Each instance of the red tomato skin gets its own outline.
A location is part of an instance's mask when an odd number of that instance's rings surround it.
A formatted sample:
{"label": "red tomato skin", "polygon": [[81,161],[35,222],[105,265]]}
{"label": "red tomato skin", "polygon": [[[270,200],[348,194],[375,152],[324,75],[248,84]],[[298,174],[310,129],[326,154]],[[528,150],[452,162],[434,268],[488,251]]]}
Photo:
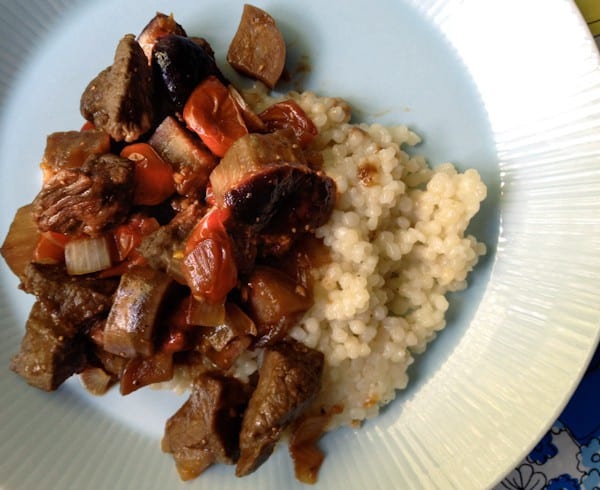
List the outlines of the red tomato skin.
{"label": "red tomato skin", "polygon": [[196,87],[185,104],[183,112],[183,118],[187,126],[199,136],[207,147],[218,157],[223,157],[235,140],[249,133],[240,110],[227,87],[214,76],[210,76]]}
{"label": "red tomato skin", "polygon": [[187,239],[182,266],[184,275],[193,295],[214,304],[223,302],[229,291],[236,286],[238,276],[233,251],[233,245],[224,224],[231,214],[227,208],[214,208],[203,217]]}
{"label": "red tomato skin", "polygon": [[272,132],[283,129],[291,129],[296,136],[301,146],[305,148],[309,145],[318,133],[318,130],[312,121],[298,103],[291,99],[271,105],[258,115],[263,122],[267,132]]}
{"label": "red tomato skin", "polygon": [[131,160],[135,163],[134,174],[134,193],[133,202],[137,205],[156,205],[161,203],[175,192],[175,183],[173,177],[174,172],[171,166],[163,160],[153,148],[148,143],[136,143],[125,146],[121,152],[120,156]]}

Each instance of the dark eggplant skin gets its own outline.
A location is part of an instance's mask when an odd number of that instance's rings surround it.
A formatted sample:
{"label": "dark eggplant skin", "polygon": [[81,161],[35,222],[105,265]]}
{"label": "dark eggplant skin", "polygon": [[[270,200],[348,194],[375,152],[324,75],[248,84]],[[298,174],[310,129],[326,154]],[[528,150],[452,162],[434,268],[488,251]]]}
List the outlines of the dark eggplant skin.
{"label": "dark eggplant skin", "polygon": [[226,85],[230,84],[216,64],[212,50],[206,42],[199,42],[187,37],[178,35],[168,35],[158,39],[154,46],[152,53],[152,70],[159,94],[164,94],[171,106],[172,112],[180,114],[188,98],[196,86],[207,77],[213,75]]}

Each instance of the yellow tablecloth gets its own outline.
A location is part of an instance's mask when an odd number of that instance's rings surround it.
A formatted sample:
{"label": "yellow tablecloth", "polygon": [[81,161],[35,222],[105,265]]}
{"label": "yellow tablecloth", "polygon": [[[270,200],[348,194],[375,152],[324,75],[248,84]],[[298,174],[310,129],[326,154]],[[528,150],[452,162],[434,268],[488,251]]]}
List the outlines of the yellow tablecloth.
{"label": "yellow tablecloth", "polygon": [[576,3],[580,9],[584,16],[589,26],[591,31],[594,36],[600,36],[600,0],[576,0]]}

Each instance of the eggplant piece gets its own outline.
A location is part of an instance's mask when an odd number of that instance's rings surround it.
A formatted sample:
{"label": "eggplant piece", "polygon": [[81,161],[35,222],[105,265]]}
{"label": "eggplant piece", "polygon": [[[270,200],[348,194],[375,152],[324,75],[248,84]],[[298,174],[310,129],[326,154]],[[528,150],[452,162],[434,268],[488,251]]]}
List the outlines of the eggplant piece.
{"label": "eggplant piece", "polygon": [[161,445],[163,451],[172,454],[179,474],[182,480],[189,480],[198,476],[207,468],[215,463],[234,464],[239,455],[238,438],[243,413],[248,401],[247,388],[235,378],[225,376],[216,372],[207,372],[196,378],[190,397],[174,415],[167,421]]}
{"label": "eggplant piece", "polygon": [[251,5],[245,4],[239,26],[228,50],[227,60],[236,71],[261,81],[270,88],[274,88],[284,69],[286,56],[286,47],[284,39],[273,18],[266,11]]}
{"label": "eggplant piece", "polygon": [[33,306],[26,324],[26,332],[22,340],[20,352],[11,359],[10,368],[24,379],[30,385],[46,391],[56,390],[66,379],[84,368],[86,360],[83,337],[73,325],[58,318],[38,300]]}
{"label": "eggplant piece", "polygon": [[223,83],[228,84],[227,80],[220,71],[215,61],[212,49],[183,36],[177,35],[169,35],[159,38],[154,46],[152,57],[152,68],[159,92],[165,95],[170,102],[175,113],[181,113],[188,98],[196,86],[203,80],[209,76],[214,75]]}
{"label": "eggplant piece", "polygon": [[104,70],[89,83],[81,97],[80,106],[81,113],[85,119],[92,122],[96,128],[103,130],[109,134],[115,141],[133,142],[152,128],[154,115],[152,102],[153,96],[153,86],[152,73],[143,50],[132,35],[128,34],[122,38],[117,47],[112,65]]}
{"label": "eggplant piece", "polygon": [[155,44],[158,39],[167,35],[172,34],[183,36],[187,35],[183,27],[176,22],[172,14],[168,16],[162,12],[158,12],[145,27],[139,35],[137,39],[148,60],[148,63],[151,64],[152,58],[152,51]]}
{"label": "eggplant piece", "polygon": [[148,267],[138,266],[132,268],[122,275],[115,297],[113,305],[108,316],[104,332],[104,347],[106,351],[128,358],[133,358],[137,356],[150,356],[154,354],[154,333],[161,307],[173,284],[173,280],[165,273]]}
{"label": "eggplant piece", "polygon": [[289,249],[297,237],[312,231],[326,222],[332,212],[336,194],[335,182],[323,172],[314,170],[308,167],[302,150],[292,130],[281,130],[268,134],[249,134],[238,139],[231,147],[211,174],[210,181],[217,206],[229,208],[235,221],[256,231],[268,238],[273,233],[277,238],[270,242],[276,244],[270,250],[280,255]]}
{"label": "eggplant piece", "polygon": [[196,135],[185,128],[172,117],[168,115],[156,129],[148,142],[166,162],[172,165],[175,170],[175,183],[177,193],[184,196],[199,195],[204,196],[210,173],[217,164],[217,159],[206,147]]}
{"label": "eggplant piece", "polygon": [[170,380],[173,376],[174,370],[172,354],[161,352],[157,352],[149,357],[136,357],[129,360],[125,366],[120,379],[120,394],[126,395],[144,386],[151,384]]}
{"label": "eggplant piece", "polygon": [[284,430],[302,414],[311,404],[320,390],[324,359],[324,354],[298,342],[289,340],[266,349],[259,372],[258,384],[251,397],[243,419],[240,435],[240,457],[237,463],[236,476],[244,476],[250,474],[269,458]]}

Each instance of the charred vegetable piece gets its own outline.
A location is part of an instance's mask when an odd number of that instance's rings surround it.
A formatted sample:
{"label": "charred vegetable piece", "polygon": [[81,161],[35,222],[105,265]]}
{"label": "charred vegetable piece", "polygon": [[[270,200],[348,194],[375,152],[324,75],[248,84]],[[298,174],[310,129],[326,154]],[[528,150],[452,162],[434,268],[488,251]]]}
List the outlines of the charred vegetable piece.
{"label": "charred vegetable piece", "polygon": [[238,29],[230,45],[227,55],[227,60],[233,68],[243,74],[263,82],[270,88],[274,88],[283,71],[286,57],[286,47],[284,39],[273,18],[266,12],[254,6],[246,4],[244,8]]}
{"label": "charred vegetable piece", "polygon": [[150,64],[152,60],[152,51],[157,40],[167,35],[173,34],[181,36],[186,36],[186,32],[182,26],[176,22],[172,14],[168,16],[163,13],[158,12],[153,19],[147,24],[139,35],[137,40],[140,45]]}
{"label": "charred vegetable piece", "polygon": [[280,343],[266,349],[259,372],[258,384],[251,397],[243,419],[240,437],[240,457],[237,463],[236,476],[242,476],[252,473],[270,456],[284,429],[301,415],[312,402],[320,389],[324,358],[323,354],[295,341]]}
{"label": "charred vegetable piece", "polygon": [[53,315],[68,323],[79,325],[107,314],[111,307],[114,293],[118,285],[118,281],[111,279],[99,279],[92,276],[69,276],[63,265],[46,265],[31,263],[26,268],[22,284],[22,288],[28,293],[35,295]]}
{"label": "charred vegetable piece", "polygon": [[151,356],[154,352],[154,340],[155,328],[162,303],[169,291],[173,281],[168,275],[148,267],[134,267],[125,273],[121,278],[115,297],[113,305],[108,316],[104,333],[104,347],[106,351],[123,357],[132,358],[139,356]]}
{"label": "charred vegetable piece", "polygon": [[196,133],[204,143],[215,155],[222,157],[236,140],[249,132],[246,126],[239,107],[227,87],[215,77],[208,77],[194,89],[185,105],[183,112],[183,117],[188,127]]}
{"label": "charred vegetable piece", "polygon": [[93,130],[86,131],[75,131],[57,132],[53,133],[48,136],[43,157],[40,165],[44,173],[44,179],[45,181],[52,177],[57,171],[67,168],[74,168],[81,167],[86,160],[91,155],[101,155],[110,152],[110,138],[108,134],[103,131]]}
{"label": "charred vegetable piece", "polygon": [[39,235],[36,224],[33,218],[33,205],[29,204],[18,209],[10,226],[8,232],[0,250],[0,252],[13,273],[22,280],[24,275],[26,266],[32,261],[37,244]]}
{"label": "charred vegetable piece", "polygon": [[153,108],[152,104],[153,90],[152,73],[143,50],[133,36],[129,34],[122,38],[117,47],[113,64],[101,72],[86,88],[81,98],[80,111],[84,118],[93,123],[95,127],[106,132],[116,141],[133,142],[150,129],[153,122]]}
{"label": "charred vegetable piece", "polygon": [[173,363],[172,354],[163,352],[157,352],[149,357],[136,357],[128,361],[121,375],[120,382],[120,394],[126,395],[144,386],[151,384],[170,380],[173,376]]}
{"label": "charred vegetable piece", "polygon": [[299,144],[291,131],[278,131],[267,135],[250,134],[238,139],[212,173],[210,179],[215,200],[218,206],[229,208],[235,220],[256,230],[262,230],[267,236],[272,233],[277,234],[279,240],[283,240],[286,234],[289,239],[285,248],[277,249],[281,253],[288,249],[295,238],[301,234],[313,230],[327,221],[333,208],[336,194],[335,182],[322,172],[313,170],[308,167]]}
{"label": "charred vegetable piece", "polygon": [[186,241],[185,256],[182,264],[184,277],[194,296],[202,300],[215,304],[222,303],[229,292],[237,284],[237,270],[233,253],[233,245],[224,224],[229,217],[229,211],[225,209],[213,208],[201,219]]}
{"label": "charred vegetable piece", "polygon": [[202,45],[186,37],[177,35],[168,35],[158,39],[154,46],[152,57],[152,66],[155,79],[172,104],[174,112],[180,113],[191,93],[200,82],[210,76],[214,76],[226,85],[227,81],[217,66],[210,46]]}
{"label": "charred vegetable piece", "polygon": [[168,115],[156,129],[148,142],[166,162],[170,163],[175,171],[175,186],[178,193],[185,196],[192,195],[204,195],[210,173],[217,164],[217,160],[196,135],[183,127],[175,118]]}
{"label": "charred vegetable piece", "polygon": [[110,228],[123,222],[131,209],[134,177],[133,164],[130,160],[109,154],[99,156],[91,156],[81,168],[61,170],[45,183],[33,202],[33,215],[40,231],[52,231],[64,234],[98,236]]}
{"label": "charred vegetable piece", "polygon": [[238,438],[243,412],[247,403],[247,390],[239,380],[214,372],[209,372],[201,375],[195,380],[193,390],[189,398],[179,410],[167,421],[162,442],[162,450],[172,454],[182,480],[189,480],[198,476],[207,468],[215,463],[234,464],[238,457]]}
{"label": "charred vegetable piece", "polygon": [[140,245],[144,237],[159,229],[160,225],[155,218],[146,216],[140,213],[130,215],[128,220],[114,229],[112,233],[117,264],[111,268],[103,270],[100,276],[105,277],[119,276],[123,274],[132,267],[146,264],[146,260],[137,249]]}
{"label": "charred vegetable piece", "polygon": [[310,144],[318,132],[316,127],[312,121],[301,107],[294,100],[286,100],[272,105],[259,114],[259,117],[265,125],[265,129],[269,132],[285,129],[292,129],[301,146],[305,148]]}
{"label": "charred vegetable piece", "polygon": [[52,391],[56,389],[71,375],[82,370],[85,364],[85,357],[83,339],[74,326],[57,318],[38,301],[33,306],[26,325],[26,332],[22,342],[20,352],[12,358],[10,367],[29,384],[46,391]]}
{"label": "charred vegetable piece", "polygon": [[262,345],[282,339],[290,328],[313,304],[312,294],[307,289],[291,277],[277,269],[258,264],[248,281],[247,295],[250,315],[256,323],[258,331],[258,338],[257,345]]}

